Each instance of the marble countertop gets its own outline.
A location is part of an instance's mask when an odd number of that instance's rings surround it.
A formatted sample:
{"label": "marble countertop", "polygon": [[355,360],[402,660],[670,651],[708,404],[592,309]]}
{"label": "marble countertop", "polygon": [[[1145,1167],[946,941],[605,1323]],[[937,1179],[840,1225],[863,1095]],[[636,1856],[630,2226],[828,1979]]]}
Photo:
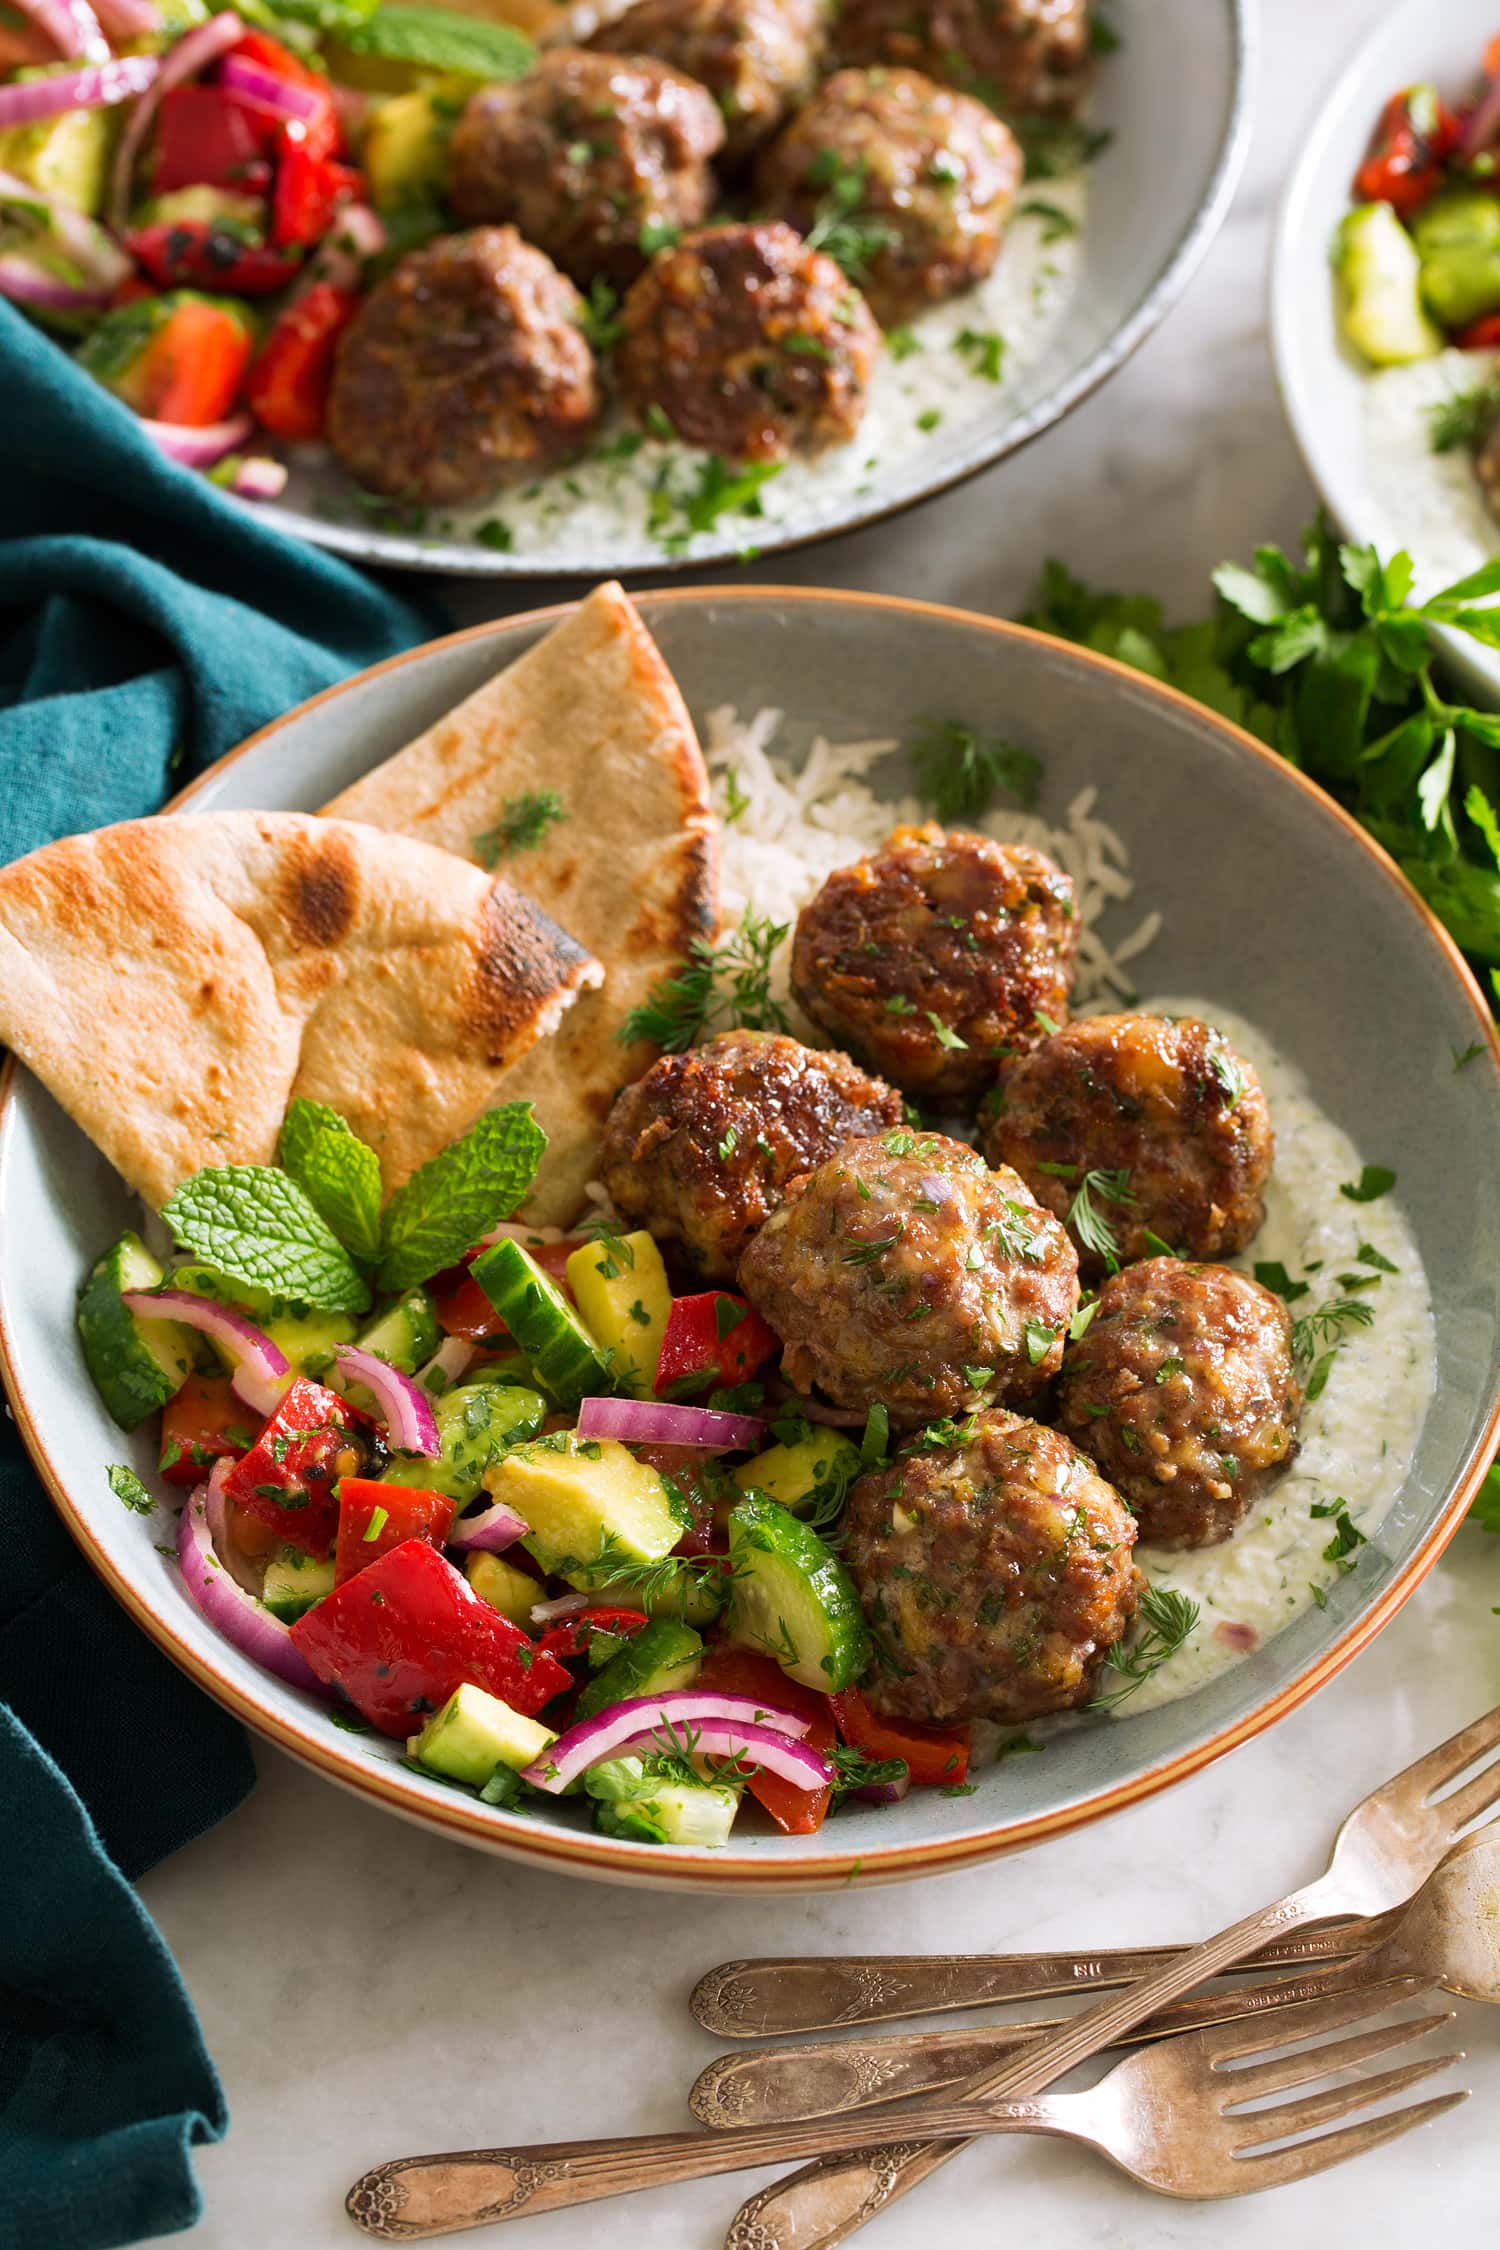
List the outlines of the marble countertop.
{"label": "marble countertop", "polygon": [[[350,2250],[342,2192],[368,2163],[405,2151],[684,2124],[683,2094],[716,2045],[689,2021],[684,2003],[695,1977],[719,1959],[756,1952],[998,1949],[1157,1942],[1205,1934],[1317,1872],[1341,1809],[1500,1695],[1500,1542],[1468,1530],[1386,1633],[1329,1688],[1267,1736],[1158,1800],[1026,1855],[956,1877],[862,1895],[775,1903],[653,1896],[554,1879],[473,1854],[378,1813],[263,1747],[259,1791],[230,1822],[150,1875],[141,1889],[178,1957],[227,2087],[233,2122],[226,2143],[199,2155],[208,2216],[193,2241],[207,2250]],[[1262,317],[1271,213],[1316,89],[1385,0],[1263,0],[1265,49],[1251,162],[1227,225],[1184,301],[1128,369],[1062,426],[986,478],[894,524],[768,565],[765,578],[887,589],[1007,615],[1024,605],[1042,557],[1055,553],[1097,581],[1153,589],[1179,614],[1200,611],[1211,566],[1266,539],[1292,540],[1314,505],[1274,397]],[[1358,2238],[1365,2250],[1409,2250],[1436,2219],[1451,2237],[1495,2226],[1494,2118],[1500,2099],[1500,2018],[1460,2007],[1472,2106],[1325,2178],[1242,2202],[1199,2207],[1158,2200],[1064,2143],[1012,2140],[971,2154],[878,2224],[872,2244],[986,2250],[998,2233],[1075,2250],[1257,2250],[1273,2228],[1279,2250],[1320,2250]],[[675,2196],[529,2223],[532,2250],[579,2250],[606,2225],[653,2250],[713,2250],[750,2178],[705,2183]],[[458,589],[465,620],[491,613],[481,590]]]}

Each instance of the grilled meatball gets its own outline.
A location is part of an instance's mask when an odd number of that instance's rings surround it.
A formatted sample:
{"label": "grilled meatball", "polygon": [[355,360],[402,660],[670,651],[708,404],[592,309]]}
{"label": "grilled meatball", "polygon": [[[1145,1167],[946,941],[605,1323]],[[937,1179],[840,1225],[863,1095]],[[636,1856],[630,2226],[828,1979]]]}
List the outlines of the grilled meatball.
{"label": "grilled meatball", "polygon": [[984,279],[996,263],[1024,170],[1021,149],[1010,129],[977,101],[908,70],[845,71],[834,76],[765,153],[757,179],[763,206],[807,235],[825,214],[847,200],[871,232],[871,250],[859,273],[860,286],[880,324],[889,328]]}
{"label": "grilled meatball", "polygon": [[871,1135],[902,1122],[901,1096],[838,1053],[812,1051],[790,1038],[741,1030],[727,1033],[688,1053],[666,1056],[617,1097],[605,1130],[599,1175],[620,1212],[647,1225],[660,1240],[679,1243],[692,1267],[706,1280],[733,1282],[744,1247],[783,1200],[789,1181],[814,1168],[851,1137]]}
{"label": "grilled meatball", "polygon": [[884,1402],[894,1424],[912,1426],[993,1403],[1025,1400],[1041,1389],[1061,1363],[1064,1338],[1078,1301],[1076,1258],[1065,1233],[1009,1170],[992,1173],[974,1150],[945,1136],[900,1130],[853,1140],[791,1187],[741,1259],[740,1286],[785,1344],[783,1371],[799,1392],[818,1386],[841,1408],[860,1410]]}
{"label": "grilled meatball", "polygon": [[977,1097],[992,1084],[997,1060],[1046,1037],[1045,1024],[1066,1020],[1079,934],[1073,883],[1039,851],[932,825],[896,830],[879,852],[833,873],[797,919],[791,973],[792,991],[806,1013],[862,1060],[914,1094],[960,1103]]}
{"label": "grilled meatball", "polygon": [[974,90],[1006,111],[1068,113],[1075,107],[1089,79],[1090,0],[931,0],[931,4],[914,5],[912,0],[841,0],[830,39],[835,64],[910,66],[943,82]]}
{"label": "grilled meatball", "polygon": [[599,278],[624,288],[644,269],[656,233],[695,226],[707,215],[714,195],[709,161],[721,147],[725,128],[711,94],[655,60],[558,49],[545,52],[533,70],[520,80],[481,87],[469,100],[451,136],[449,198],[459,216],[470,221],[511,221],[585,288]]}
{"label": "grilled meatball", "polygon": [[636,0],[636,4],[594,34],[588,43],[592,49],[620,55],[651,55],[707,88],[715,98],[725,124],[724,162],[732,167],[741,163],[811,94],[816,80],[820,26],[825,0]]}
{"label": "grilled meatball", "polygon": [[1117,1495],[1067,1437],[1007,1410],[985,1412],[947,1444],[920,1438],[887,1467],[860,1478],[849,1495],[842,1554],[861,1596],[877,1658],[862,1687],[872,1706],[888,1716],[946,1723],[972,1718],[1016,1723],[1087,1703],[1108,1650],[1122,1638],[1138,1607],[1143,1582],[1130,1554],[1137,1526]]}
{"label": "grilled meatball", "polygon": [[[1146,1257],[1162,1246],[1198,1260],[1229,1256],[1249,1244],[1264,1218],[1263,1190],[1272,1165],[1273,1135],[1267,1103],[1256,1073],[1211,1026],[1189,1019],[1121,1015],[1078,1019],[1042,1045],[1006,1064],[992,1106],[996,1110],[984,1144],[990,1162],[1012,1164],[1042,1203],[1065,1217],[1087,1172],[1116,1175],[1091,1190],[1090,1201],[1113,1235],[1120,1263]],[[1103,1271],[1105,1261],[1080,1233],[1086,1275]]]}
{"label": "grilled meatball", "polygon": [[572,284],[511,228],[488,228],[437,239],[410,253],[366,299],[340,342],[328,404],[327,435],[334,453],[360,485],[371,491],[438,507],[485,499],[512,472],[534,473],[577,451],[598,418],[601,402],[594,357],[577,324],[582,302]]}
{"label": "grilled meatball", "polygon": [[781,223],[704,228],[658,256],[626,298],[616,371],[626,400],[643,419],[658,411],[683,441],[736,460],[782,460],[795,451],[815,452],[851,439],[862,417],[881,339],[872,314],[838,266]]}
{"label": "grilled meatball", "polygon": [[1172,1548],[1203,1547],[1223,1540],[1295,1455],[1302,1396],[1293,1361],[1290,1316],[1281,1298],[1239,1272],[1159,1256],[1129,1266],[1105,1283],[1092,1325],[1064,1359],[1058,1419],[1135,1511],[1142,1540]]}

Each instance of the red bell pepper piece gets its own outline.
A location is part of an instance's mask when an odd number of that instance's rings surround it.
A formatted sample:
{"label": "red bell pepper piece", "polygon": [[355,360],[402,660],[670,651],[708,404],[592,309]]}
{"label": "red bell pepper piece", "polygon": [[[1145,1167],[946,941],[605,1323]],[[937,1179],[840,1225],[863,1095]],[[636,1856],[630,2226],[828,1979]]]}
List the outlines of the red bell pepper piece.
{"label": "red bell pepper piece", "polygon": [[[505,1338],[508,1334],[487,1294],[471,1277],[468,1269],[481,1250],[475,1248],[458,1267],[445,1270],[429,1284],[439,1324],[447,1334],[474,1341]],[[584,1244],[585,1237],[570,1237],[558,1242],[526,1245],[534,1259],[571,1300],[565,1270],[568,1257]]]}
{"label": "red bell pepper piece", "polygon": [[321,1560],[333,1547],[340,1520],[336,1487],[341,1479],[362,1477],[372,1462],[368,1423],[336,1393],[302,1376],[291,1384],[251,1450],[225,1475],[225,1495],[264,1523],[274,1524],[288,1543]]}
{"label": "red bell pepper piece", "polygon": [[529,1716],[573,1684],[562,1665],[535,1647],[526,1634],[474,1593],[467,1580],[422,1539],[408,1539],[339,1586],[291,1628],[294,1643],[321,1681],[339,1687],[370,1724],[395,1738],[408,1736],[462,1684],[475,1684]]}
{"label": "red bell pepper piece", "polygon": [[744,1299],[719,1290],[674,1299],[667,1323],[658,1370],[657,1392],[664,1397],[716,1387],[731,1387],[744,1380],[781,1348],[779,1338]]}
{"label": "red bell pepper piece", "polygon": [[197,1487],[219,1458],[239,1458],[254,1446],[263,1421],[239,1400],[227,1378],[192,1375],[163,1410],[159,1467],[161,1475],[172,1484],[188,1488]]}
{"label": "red bell pepper piece", "polygon": [[299,271],[299,261],[271,248],[249,244],[233,231],[208,221],[195,220],[177,223],[159,222],[125,236],[125,247],[146,272],[164,288],[186,287],[252,297],[270,294],[285,286]]}
{"label": "red bell pepper piece", "polygon": [[422,1539],[441,1553],[454,1517],[454,1503],[443,1494],[357,1477],[344,1477],[338,1487],[339,1516],[335,1560],[335,1585],[341,1584],[408,1539]]}
{"label": "red bell pepper piece", "polygon": [[265,158],[275,136],[267,134],[263,118],[257,118],[219,86],[188,84],[170,89],[161,101],[156,128],[152,191],[160,195],[185,187],[204,185],[243,192],[260,192],[270,184],[270,167]]}
{"label": "red bell pepper piece", "polygon": [[125,382],[119,386],[128,403],[146,417],[198,428],[226,419],[234,406],[253,345],[247,316],[231,305],[189,299],[173,304],[151,332]]}
{"label": "red bell pepper piece", "polygon": [[[305,442],[321,436],[338,341],[359,306],[358,294],[317,281],[283,311],[251,367],[245,383],[245,400],[265,428],[274,435],[290,442]],[[469,1288],[481,1296],[477,1283],[468,1283]]]}
{"label": "red bell pepper piece", "polygon": [[913,1786],[953,1787],[965,1783],[971,1748],[968,1722],[945,1728],[902,1719],[887,1719],[874,1713],[859,1690],[850,1688],[830,1698],[841,1739],[874,1760],[904,1759],[909,1768]]}
{"label": "red bell pepper piece", "polygon": [[1401,217],[1411,217],[1444,185],[1446,160],[1458,148],[1463,128],[1430,85],[1420,85],[1400,91],[1385,105],[1369,154],[1355,176],[1355,191],[1360,200],[1389,202]]}
{"label": "red bell pepper piece", "polygon": [[1468,350],[1491,349],[1500,348],[1500,313],[1492,313],[1481,317],[1459,332],[1454,340],[1458,348]]}
{"label": "red bell pepper piece", "polygon": [[310,248],[320,240],[330,225],[342,193],[342,182],[346,169],[304,144],[290,143],[283,150],[277,168],[272,200],[271,239],[278,248]]}
{"label": "red bell pepper piece", "polygon": [[[830,1698],[789,1678],[769,1656],[728,1643],[718,1643],[706,1648],[697,1685],[706,1690],[751,1696],[768,1709],[786,1710],[809,1721],[804,1739],[810,1749],[827,1754],[837,1742]],[[749,1777],[747,1788],[784,1834],[815,1834],[828,1813],[832,1787],[805,1791],[780,1776],[759,1769]]]}
{"label": "red bell pepper piece", "polygon": [[644,1629],[648,1621],[644,1613],[629,1608],[601,1605],[572,1616],[549,1629],[538,1642],[538,1649],[561,1663],[587,1655],[594,1634],[605,1634],[621,1639],[633,1638]]}

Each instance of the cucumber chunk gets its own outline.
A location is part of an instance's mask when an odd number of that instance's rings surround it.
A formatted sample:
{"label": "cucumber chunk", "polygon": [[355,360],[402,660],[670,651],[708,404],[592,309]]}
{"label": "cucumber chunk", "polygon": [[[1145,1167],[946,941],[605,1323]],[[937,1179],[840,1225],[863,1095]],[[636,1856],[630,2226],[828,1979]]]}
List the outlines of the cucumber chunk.
{"label": "cucumber chunk", "polygon": [[291,1365],[285,1388],[300,1374],[321,1382],[334,1370],[336,1347],[354,1341],[356,1324],[347,1314],[314,1310],[298,1311],[276,1315],[264,1322],[264,1333],[282,1350]]}
{"label": "cucumber chunk", "polygon": [[546,1402],[536,1391],[511,1384],[476,1383],[458,1386],[433,1403],[441,1450],[436,1457],[419,1460],[406,1455],[385,1472],[383,1481],[447,1495],[461,1510],[479,1497],[487,1473],[502,1459],[508,1447],[534,1437],[547,1416]]}
{"label": "cucumber chunk", "polygon": [[569,1256],[566,1269],[568,1283],[590,1334],[608,1358],[618,1388],[640,1397],[651,1397],[673,1297],[660,1250],[650,1234],[642,1231],[589,1243]]}
{"label": "cucumber chunk", "polygon": [[358,1346],[406,1374],[412,1375],[432,1357],[441,1343],[441,1331],[427,1290],[416,1286],[353,1339]]}
{"label": "cucumber chunk", "polygon": [[612,1391],[615,1386],[608,1362],[556,1284],[519,1243],[506,1236],[478,1257],[471,1270],[520,1348],[529,1355],[537,1382],[565,1407],[574,1407],[583,1397]]}
{"label": "cucumber chunk", "polygon": [[1355,208],[1341,223],[1335,243],[1335,260],[1341,283],[1341,321],[1346,338],[1375,366],[1401,365],[1434,355],[1443,349],[1444,339],[1422,302],[1423,269],[1416,246],[1389,204],[1373,203]]}
{"label": "cucumber chunk", "polygon": [[858,1680],[870,1660],[871,1646],[858,1595],[843,1565],[818,1536],[785,1508],[770,1500],[752,1496],[739,1504],[729,1518],[730,1553],[734,1568],[729,1600],[728,1629],[731,1639],[771,1655],[790,1676],[808,1687],[834,1693]]}
{"label": "cucumber chunk", "polygon": [[477,1788],[488,1783],[499,1765],[516,1771],[532,1763],[556,1738],[555,1733],[475,1685],[461,1684],[408,1743],[408,1754],[435,1773]]}
{"label": "cucumber chunk", "polygon": [[601,1834],[629,1840],[715,1849],[727,1843],[740,1802],[740,1792],[730,1787],[706,1783],[693,1785],[674,1780],[647,1777],[642,1795],[595,1801],[595,1825]]}
{"label": "cucumber chunk", "polygon": [[171,1321],[137,1318],[122,1302],[124,1292],[155,1289],[163,1280],[163,1270],[134,1233],[129,1231],[97,1261],[80,1289],[75,1319],[87,1369],[108,1412],[122,1429],[132,1430],[176,1395],[195,1365],[195,1333]]}
{"label": "cucumber chunk", "polygon": [[267,1561],[261,1597],[264,1606],[285,1623],[294,1623],[334,1589],[335,1577],[334,1559],[316,1560],[285,1544]]}
{"label": "cucumber chunk", "polygon": [[618,1702],[692,1686],[701,1668],[702,1646],[701,1636],[689,1627],[664,1618],[654,1620],[621,1648],[584,1688],[576,1706],[576,1718],[586,1720]]}
{"label": "cucumber chunk", "polygon": [[662,1565],[638,1582],[612,1565],[603,1579],[599,1572],[572,1566],[558,1573],[581,1591],[606,1591],[610,1600],[645,1611],[651,1618],[668,1618],[698,1628],[714,1623],[726,1604],[729,1583],[728,1572],[694,1569],[685,1559],[675,1570]]}

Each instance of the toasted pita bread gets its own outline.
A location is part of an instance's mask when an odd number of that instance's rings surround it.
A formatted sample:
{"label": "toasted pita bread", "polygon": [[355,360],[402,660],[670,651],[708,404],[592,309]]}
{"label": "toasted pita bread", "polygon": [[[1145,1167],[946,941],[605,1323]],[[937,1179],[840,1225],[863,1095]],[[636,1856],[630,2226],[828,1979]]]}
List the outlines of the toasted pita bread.
{"label": "toasted pita bread", "polygon": [[505,1073],[602,974],[598,963],[511,887],[426,845],[352,824],[299,815],[242,812],[130,821],[48,845],[0,871],[0,1032],[136,1190],[157,1207],[200,1166],[272,1161],[288,1100],[300,1094],[331,1104],[378,1152],[388,1193],[499,1099]]}
{"label": "toasted pita bread", "polygon": [[413,836],[474,859],[516,796],[552,790],[564,809],[537,846],[504,859],[503,870],[529,897],[576,935],[606,966],[604,990],[581,1001],[557,1036],[536,1048],[505,1082],[505,1099],[531,1099],[550,1142],[527,1213],[538,1223],[566,1223],[576,1215],[595,1162],[601,1128],[615,1094],[648,1066],[656,1050],[619,1044],[618,1029],[658,979],[681,964],[694,938],[714,939],[718,925],[718,846],[706,770],[689,714],[656,645],[620,586],[603,585],[531,650],[420,737],[333,801],[327,812]]}

